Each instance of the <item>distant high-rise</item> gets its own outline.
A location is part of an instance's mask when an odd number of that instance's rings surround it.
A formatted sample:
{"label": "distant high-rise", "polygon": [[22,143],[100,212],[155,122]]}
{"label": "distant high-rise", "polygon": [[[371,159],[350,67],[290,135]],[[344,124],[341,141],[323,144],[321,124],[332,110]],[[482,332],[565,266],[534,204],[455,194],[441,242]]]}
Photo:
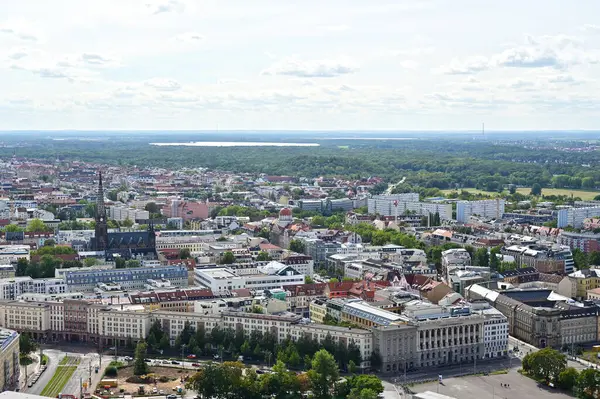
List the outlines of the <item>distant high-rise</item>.
{"label": "distant high-rise", "polygon": [[106,210],[104,202],[104,197],[102,181],[102,174],[99,170],[99,180],[96,204],[95,227],[95,243],[94,250],[99,251],[105,251],[107,248],[108,239],[108,235],[106,215]]}

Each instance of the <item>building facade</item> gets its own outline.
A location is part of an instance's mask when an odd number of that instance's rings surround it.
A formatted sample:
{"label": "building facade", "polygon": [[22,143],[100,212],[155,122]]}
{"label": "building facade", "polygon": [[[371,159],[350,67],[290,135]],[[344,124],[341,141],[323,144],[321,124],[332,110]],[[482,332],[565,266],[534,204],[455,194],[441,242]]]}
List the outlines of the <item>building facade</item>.
{"label": "building facade", "polygon": [[456,218],[459,223],[467,223],[471,216],[478,216],[487,219],[499,219],[503,217],[505,206],[505,201],[502,199],[498,199],[494,200],[468,201],[461,201],[457,202],[456,213]]}
{"label": "building facade", "polygon": [[10,390],[10,391],[17,390],[19,386],[20,367],[19,366],[19,335],[16,331],[0,328],[0,392]]}

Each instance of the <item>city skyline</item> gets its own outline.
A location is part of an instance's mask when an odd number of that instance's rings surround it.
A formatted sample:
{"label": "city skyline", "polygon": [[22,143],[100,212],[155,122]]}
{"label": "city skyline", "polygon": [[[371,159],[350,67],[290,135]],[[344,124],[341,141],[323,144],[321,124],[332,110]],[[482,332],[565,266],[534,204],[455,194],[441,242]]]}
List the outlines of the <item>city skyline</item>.
{"label": "city skyline", "polygon": [[600,6],[588,0],[573,7],[564,1],[518,3],[514,1],[483,5],[475,1],[462,2],[461,7],[441,1],[383,1],[371,4],[355,1],[327,3],[305,2],[300,6],[270,1],[253,2],[252,6],[236,1],[203,3],[181,0],[109,1],[85,5],[68,0],[50,4],[30,0],[11,5],[0,21],[0,83],[5,88],[0,97],[0,129],[124,129],[215,130],[219,129],[292,130],[479,130],[483,120],[490,130],[596,129],[598,78],[600,74],[600,27],[590,16],[598,14]]}

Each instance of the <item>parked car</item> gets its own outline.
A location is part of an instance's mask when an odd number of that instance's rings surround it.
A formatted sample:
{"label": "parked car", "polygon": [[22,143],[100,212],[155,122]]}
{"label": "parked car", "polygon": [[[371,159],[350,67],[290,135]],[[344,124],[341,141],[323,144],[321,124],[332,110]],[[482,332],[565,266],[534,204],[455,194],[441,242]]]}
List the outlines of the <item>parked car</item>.
{"label": "parked car", "polygon": [[214,360],[219,360],[220,358],[221,357],[217,354],[216,353],[213,357]]}
{"label": "parked car", "polygon": [[170,362],[172,363],[171,364],[175,365],[179,365],[181,363],[179,362],[174,360]]}
{"label": "parked car", "polygon": [[192,367],[200,367],[202,366],[198,363],[192,363]]}
{"label": "parked car", "polygon": [[195,354],[191,354],[186,357],[189,359],[195,359],[197,356]]}
{"label": "parked car", "polygon": [[165,398],[168,399],[178,399],[176,395],[174,394],[170,394]]}

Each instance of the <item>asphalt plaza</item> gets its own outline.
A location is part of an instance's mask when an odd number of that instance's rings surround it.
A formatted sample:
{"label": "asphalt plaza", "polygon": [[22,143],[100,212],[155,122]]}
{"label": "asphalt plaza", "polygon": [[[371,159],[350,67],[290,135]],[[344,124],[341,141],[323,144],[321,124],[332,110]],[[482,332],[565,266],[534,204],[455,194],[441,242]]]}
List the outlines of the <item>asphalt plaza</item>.
{"label": "asphalt plaza", "polygon": [[[459,399],[475,398],[480,399],[490,398],[503,399],[511,399],[531,397],[561,399],[574,397],[556,389],[544,386],[529,378],[522,376],[513,368],[508,374],[504,374],[481,376],[472,376],[455,378],[443,379],[442,384],[438,384],[438,382],[433,382],[411,386],[411,390],[415,392],[423,392],[428,391],[435,392]],[[503,384],[508,384],[510,387],[504,387]]]}

